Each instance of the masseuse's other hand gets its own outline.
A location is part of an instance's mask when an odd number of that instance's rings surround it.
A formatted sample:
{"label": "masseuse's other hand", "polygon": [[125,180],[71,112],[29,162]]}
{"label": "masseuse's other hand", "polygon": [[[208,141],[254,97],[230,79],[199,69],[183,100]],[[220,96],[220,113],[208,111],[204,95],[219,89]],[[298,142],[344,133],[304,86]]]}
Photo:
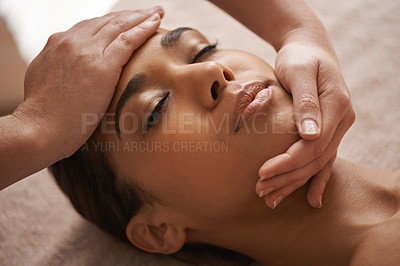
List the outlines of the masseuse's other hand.
{"label": "masseuse's other hand", "polygon": [[314,207],[322,207],[322,198],[326,185],[329,180],[333,163],[335,159],[338,146],[344,135],[355,120],[355,113],[352,107],[349,92],[343,77],[333,49],[325,49],[313,44],[304,42],[300,43],[289,43],[282,47],[278,53],[276,60],[276,75],[284,87],[292,94],[293,100],[296,125],[302,139],[290,147],[286,152],[267,161],[259,170],[260,179],[256,186],[256,192],[261,196],[265,195],[265,203],[272,208],[295,190],[303,185],[312,177],[308,191],[307,198],[310,205]]}
{"label": "masseuse's other hand", "polygon": [[59,150],[58,159],[66,157],[75,152],[89,137],[93,132],[110,102],[113,95],[123,67],[129,59],[134,50],[144,43],[148,37],[155,33],[160,24],[160,19],[163,15],[162,7],[156,7],[146,10],[113,12],[104,16],[80,22],[65,32],[57,33],[51,36],[43,50],[33,61],[28,68],[25,79],[25,101],[15,113],[17,117],[35,130],[40,127],[42,140],[46,146],[53,145],[53,150]]}

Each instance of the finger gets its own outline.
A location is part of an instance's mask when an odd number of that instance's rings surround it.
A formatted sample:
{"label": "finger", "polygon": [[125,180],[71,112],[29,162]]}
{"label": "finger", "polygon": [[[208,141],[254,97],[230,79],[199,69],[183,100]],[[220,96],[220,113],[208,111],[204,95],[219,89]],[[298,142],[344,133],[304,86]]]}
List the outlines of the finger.
{"label": "finger", "polygon": [[105,59],[109,64],[116,65],[121,67],[126,64],[133,52],[135,50],[139,47],[151,36],[156,32],[160,24],[160,16],[157,14],[155,14],[147,20],[143,22],[137,26],[121,34],[105,49],[103,54]]}
{"label": "finger", "polygon": [[[321,166],[320,162],[316,159],[311,162],[303,167],[294,170],[286,173],[281,174],[265,180],[259,180],[256,185],[256,193],[261,197],[267,195],[272,192],[280,189],[284,187],[294,186],[293,190],[298,188],[300,186],[304,185],[312,175],[321,170],[323,166]],[[296,188],[294,184],[300,185]],[[330,151],[326,151],[327,153]]]}
{"label": "finger", "polygon": [[[320,156],[316,158],[312,161],[304,166],[275,176],[271,178],[265,179],[261,179],[257,182],[256,187],[256,193],[261,196],[263,196],[274,191],[286,186],[290,186],[290,184],[294,184],[302,181],[304,185],[310,177],[314,175],[319,171],[329,162],[333,163],[334,159],[332,161],[337,150],[337,147],[341,140],[344,134],[347,130],[346,125],[346,120],[343,120],[339,126],[337,132],[325,151]],[[324,173],[322,175],[330,173],[331,168],[326,168]]]}
{"label": "finger", "polygon": [[300,181],[298,183],[292,184],[293,185],[283,187],[271,193],[266,195],[264,198],[265,203],[272,209],[275,209],[279,204],[280,203],[298,188],[304,185],[304,183]]}
{"label": "finger", "polygon": [[[336,134],[337,145],[339,145],[340,141],[349,127],[350,127],[354,120],[354,116],[349,115],[342,118],[340,117],[336,119],[339,121],[330,121],[330,119],[325,119],[321,133],[321,135],[317,140],[311,141],[301,140],[295,143],[284,153],[269,160],[260,168],[259,173],[261,179],[266,179],[278,174],[291,171],[301,167],[313,160],[322,154],[332,140],[332,139]],[[326,117],[335,117],[336,108],[326,109]]]}
{"label": "finger", "polygon": [[98,17],[94,17],[94,18],[81,21],[76,24],[70,29],[66,32],[72,33],[73,32],[79,32],[83,35],[91,37],[96,34],[99,30],[111,20],[120,15],[122,15],[134,12],[141,12],[141,10],[130,11],[124,10],[123,11],[113,12],[111,12],[105,15]]}
{"label": "finger", "polygon": [[117,16],[119,14],[116,12],[112,12],[100,17],[96,17],[89,19],[84,20],[79,22],[72,27],[66,32],[70,33],[80,31],[84,34],[91,37],[97,32],[107,23],[113,18]]}
{"label": "finger", "polygon": [[158,14],[158,21],[160,17],[159,13],[154,13],[154,12],[150,10],[144,10],[146,11],[135,12],[131,12],[127,14],[122,14],[108,21],[94,36],[93,41],[101,47],[106,47],[120,35],[120,34],[129,30],[143,22],[150,17],[156,14]]}
{"label": "finger", "polygon": [[302,138],[308,140],[313,140],[318,138],[321,132],[320,125],[321,127],[321,115],[318,91],[316,80],[317,82],[317,69],[311,69],[308,67],[300,67],[287,72],[286,75],[286,82],[288,89],[291,93],[293,98],[294,116],[297,128]]}
{"label": "finger", "polygon": [[335,153],[325,166],[314,176],[312,177],[309,188],[308,187],[307,198],[309,203],[312,207],[317,208],[321,208],[322,206],[322,197],[327,184],[329,181],[334,161],[335,161],[337,152]]}
{"label": "finger", "polygon": [[70,28],[67,32],[71,33],[79,31],[82,36],[89,36],[91,37],[97,33],[106,25],[112,20],[120,16],[125,16],[140,13],[145,14],[145,18],[149,17],[157,12],[162,18],[164,14],[164,10],[159,6],[154,7],[149,9],[143,10],[124,10],[115,12],[111,12],[103,16],[81,21]]}
{"label": "finger", "polygon": [[[260,190],[259,197],[265,197],[265,202],[269,207],[273,209],[282,201],[286,198],[292,193],[296,190],[301,187],[307,182],[309,178],[301,178],[305,171],[307,177],[310,172],[316,171],[312,169],[317,166],[310,163],[307,167],[294,171],[290,173],[275,177],[271,180],[270,184],[257,184],[258,188],[255,190]],[[319,175],[316,180],[314,184],[311,188],[312,192],[317,193],[316,198],[315,196],[310,199],[310,188],[309,188],[307,196],[308,201],[311,207],[318,208],[322,208],[322,196],[327,183],[329,179],[332,168],[333,163],[336,157],[336,152],[335,154],[328,163],[318,174]],[[261,186],[266,186],[266,188],[261,188]]]}
{"label": "finger", "polygon": [[289,186],[289,185],[297,183],[303,179],[305,184],[308,178],[304,178],[305,176],[309,177],[314,171],[318,171],[312,163],[310,163],[300,169],[296,169],[292,171],[278,175],[268,179],[264,180],[259,180],[256,184],[256,193],[261,197],[267,195],[272,192],[278,190],[283,187]]}
{"label": "finger", "polygon": [[144,10],[124,10],[116,12],[112,12],[100,18],[96,18],[88,21],[93,24],[92,26],[97,29],[93,34],[93,35],[96,33],[114,18],[120,16],[125,16],[131,14],[144,14],[146,18],[147,18],[157,13],[159,14],[161,18],[164,16],[164,11],[162,7],[157,5],[151,8]]}

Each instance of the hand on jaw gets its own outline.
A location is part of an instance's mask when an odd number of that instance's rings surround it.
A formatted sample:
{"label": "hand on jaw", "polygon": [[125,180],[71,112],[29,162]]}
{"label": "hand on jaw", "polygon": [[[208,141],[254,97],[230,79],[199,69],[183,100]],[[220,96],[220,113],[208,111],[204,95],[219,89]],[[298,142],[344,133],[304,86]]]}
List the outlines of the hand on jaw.
{"label": "hand on jaw", "polygon": [[307,196],[310,205],[314,207],[322,207],[322,195],[328,181],[338,146],[345,133],[354,122],[355,114],[351,104],[349,92],[340,69],[335,53],[326,31],[320,21],[304,0],[274,0],[264,1],[254,0],[245,3],[238,0],[209,0],[237,19],[250,29],[272,45],[278,53],[276,59],[276,75],[280,82],[292,95],[293,99],[296,125],[300,135],[303,139],[292,145],[286,152],[267,161],[259,170],[260,181],[256,184],[256,193],[260,196],[265,196],[265,201],[267,205],[273,208],[282,200],[295,190],[303,185],[313,176]]}
{"label": "hand on jaw", "polygon": [[302,139],[290,147],[286,152],[267,161],[259,170],[260,179],[256,187],[257,194],[265,197],[265,203],[273,209],[285,198],[298,188],[302,186],[311,178],[307,198],[310,205],[315,208],[322,208],[322,197],[336,157],[337,149],[344,135],[353,123],[355,119],[355,113],[351,104],[350,95],[335,55],[328,42],[326,48],[312,42],[294,41],[285,45],[279,50],[276,60],[276,75],[284,87],[292,94],[294,106],[294,117],[298,131]]}

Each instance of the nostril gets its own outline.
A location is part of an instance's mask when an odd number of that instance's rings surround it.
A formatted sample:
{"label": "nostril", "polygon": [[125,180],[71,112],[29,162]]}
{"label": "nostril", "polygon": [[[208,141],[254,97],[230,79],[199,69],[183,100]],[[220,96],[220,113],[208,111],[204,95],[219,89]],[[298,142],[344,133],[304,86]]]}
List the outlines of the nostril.
{"label": "nostril", "polygon": [[212,84],[211,89],[211,95],[214,101],[215,100],[217,99],[217,90],[219,85],[218,81],[216,81]]}
{"label": "nostril", "polygon": [[223,73],[225,80],[230,81],[235,79],[233,75],[234,74],[229,71],[224,70]]}

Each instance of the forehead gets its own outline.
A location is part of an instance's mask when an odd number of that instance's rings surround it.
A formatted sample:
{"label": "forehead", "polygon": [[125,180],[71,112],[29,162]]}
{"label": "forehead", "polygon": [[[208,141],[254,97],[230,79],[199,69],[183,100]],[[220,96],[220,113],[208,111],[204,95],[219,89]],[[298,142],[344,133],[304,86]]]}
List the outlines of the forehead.
{"label": "forehead", "polygon": [[134,52],[129,60],[123,69],[118,86],[120,89],[124,89],[130,78],[132,78],[136,74],[140,72],[146,72],[146,69],[151,69],[151,65],[157,63],[159,57],[164,55],[164,50],[161,46],[161,40],[163,35],[168,32],[165,30],[159,30]]}
{"label": "forehead", "polygon": [[126,75],[132,76],[132,72],[137,71],[137,72],[149,69],[153,65],[163,63],[160,59],[160,55],[164,59],[179,59],[185,51],[184,48],[193,47],[197,44],[206,42],[207,40],[201,33],[194,29],[186,27],[181,27],[171,31],[163,29],[160,29],[141,46],[134,53],[124,68],[122,75],[122,79]]}

